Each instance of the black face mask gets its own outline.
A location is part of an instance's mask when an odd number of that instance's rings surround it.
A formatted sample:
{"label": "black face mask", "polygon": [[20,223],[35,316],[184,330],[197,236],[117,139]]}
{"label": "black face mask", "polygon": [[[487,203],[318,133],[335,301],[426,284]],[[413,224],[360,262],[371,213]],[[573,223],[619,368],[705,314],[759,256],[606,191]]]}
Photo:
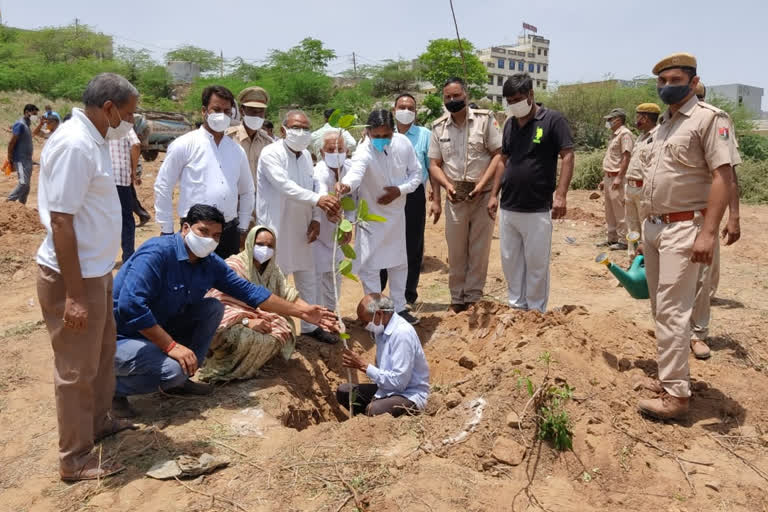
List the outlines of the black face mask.
{"label": "black face mask", "polygon": [[466,100],[452,100],[445,103],[445,106],[448,111],[452,113],[456,113],[460,111],[465,108],[466,104]]}
{"label": "black face mask", "polygon": [[676,104],[683,100],[689,93],[691,88],[690,89],[690,83],[683,85],[669,85],[662,87],[657,87],[657,91],[660,98],[665,104],[671,105]]}

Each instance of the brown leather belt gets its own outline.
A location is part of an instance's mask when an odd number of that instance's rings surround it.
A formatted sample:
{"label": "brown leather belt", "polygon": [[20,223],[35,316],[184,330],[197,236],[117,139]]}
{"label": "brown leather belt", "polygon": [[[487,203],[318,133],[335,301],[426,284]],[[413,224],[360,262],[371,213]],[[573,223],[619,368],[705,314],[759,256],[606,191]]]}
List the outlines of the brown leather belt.
{"label": "brown leather belt", "polygon": [[619,174],[619,172],[611,172],[605,171],[606,176],[611,177],[617,177]]}
{"label": "brown leather belt", "polygon": [[641,188],[643,187],[643,180],[637,180],[629,179],[628,182],[629,185],[634,187]]}
{"label": "brown leather belt", "polygon": [[[676,212],[658,215],[649,215],[647,219],[651,224],[669,224],[677,222],[693,220],[697,211],[686,211],[682,212]],[[704,216],[706,213],[706,209],[699,210]]]}

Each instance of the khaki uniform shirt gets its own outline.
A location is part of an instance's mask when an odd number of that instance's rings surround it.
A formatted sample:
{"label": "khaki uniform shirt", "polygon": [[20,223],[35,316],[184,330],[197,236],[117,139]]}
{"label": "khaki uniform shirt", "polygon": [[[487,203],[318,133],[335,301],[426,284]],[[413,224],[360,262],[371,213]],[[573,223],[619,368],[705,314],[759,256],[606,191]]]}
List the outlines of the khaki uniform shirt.
{"label": "khaki uniform shirt", "polygon": [[647,133],[641,133],[635,141],[631,157],[626,174],[626,179],[637,180],[641,181],[644,180],[645,170],[649,162],[653,136],[655,128]]}
{"label": "khaki uniform shirt", "polygon": [[227,129],[226,134],[239,143],[246,153],[253,178],[254,184],[256,183],[257,179],[256,171],[259,158],[264,147],[270,144],[274,141],[266,132],[260,129],[256,134],[252,141],[243,124]]}
{"label": "khaki uniform shirt", "polygon": [[623,124],[620,128],[613,133],[609,142],[603,161],[603,171],[613,173],[620,172],[620,166],[623,154],[626,152],[632,152],[634,144],[632,132]]}
{"label": "khaki uniform shirt", "polygon": [[653,215],[678,212],[704,210],[707,206],[713,171],[723,165],[733,165],[735,146],[728,115],[715,107],[699,101],[694,95],[673,116],[668,109],[660,118],[660,124],[656,130],[652,146],[650,163],[643,190],[643,200],[649,213]]}
{"label": "khaki uniform shirt", "polygon": [[[492,112],[488,110],[475,110],[468,108],[467,118],[463,126],[459,127],[454,123],[450,114],[446,114],[436,120],[433,125],[428,155],[430,159],[441,159],[443,162],[442,169],[450,181],[467,181],[476,182],[480,180],[490,164],[492,153],[500,149],[502,144],[502,137],[500,128]],[[466,130],[469,125],[469,152],[465,170],[465,161],[467,145]]]}

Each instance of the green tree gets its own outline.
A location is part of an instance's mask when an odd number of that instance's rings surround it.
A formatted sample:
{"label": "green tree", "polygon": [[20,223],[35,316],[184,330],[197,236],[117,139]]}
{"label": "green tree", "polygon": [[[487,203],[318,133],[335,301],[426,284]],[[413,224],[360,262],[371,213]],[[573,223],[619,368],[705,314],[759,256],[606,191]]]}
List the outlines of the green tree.
{"label": "green tree", "polygon": [[329,62],[337,57],[334,50],[325,48],[321,40],[310,38],[305,38],[298,45],[293,47],[286,51],[276,50],[271,50],[268,59],[268,65],[281,71],[296,72],[308,71],[319,72],[324,72]]}
{"label": "green tree", "polygon": [[156,65],[149,51],[145,49],[136,49],[119,45],[115,53],[116,60],[123,62],[127,67],[128,70],[125,78],[134,83],[138,82],[140,74],[150,68]]}
{"label": "green tree", "polygon": [[183,61],[192,62],[198,64],[202,73],[205,73],[220,69],[221,61],[219,57],[212,51],[201,48],[191,45],[183,45],[165,54],[166,62],[173,61]]}
{"label": "green tree", "polygon": [[485,96],[488,78],[485,66],[474,53],[474,46],[467,39],[462,39],[462,46],[466,68],[466,77],[457,39],[442,39],[431,40],[426,50],[418,59],[423,77],[432,83],[439,90],[447,79],[453,77],[460,77],[466,80],[471,98],[480,98]]}
{"label": "green tree", "polygon": [[373,87],[373,95],[380,96],[393,95],[413,90],[419,77],[418,71],[416,70],[411,62],[403,60],[389,60],[384,65],[376,67],[373,71],[372,75]]}

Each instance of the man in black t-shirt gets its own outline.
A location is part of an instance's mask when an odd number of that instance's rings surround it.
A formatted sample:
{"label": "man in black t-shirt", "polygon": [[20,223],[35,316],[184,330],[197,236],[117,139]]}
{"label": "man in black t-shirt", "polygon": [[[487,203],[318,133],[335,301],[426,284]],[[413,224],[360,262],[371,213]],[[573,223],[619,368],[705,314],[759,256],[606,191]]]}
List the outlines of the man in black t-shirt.
{"label": "man in black t-shirt", "polygon": [[[505,166],[497,166],[492,194],[488,204],[489,215],[494,219],[500,202],[501,207],[500,224],[501,260],[508,288],[510,306],[521,309],[545,311],[549,294],[550,271],[549,267],[552,233],[552,219],[564,218],[566,211],[566,195],[572,177],[574,162],[573,139],[569,125],[561,113],[537,105],[534,100],[532,80],[528,74],[515,74],[504,83],[503,94],[506,98],[508,118],[503,129],[502,155]],[[558,156],[563,159],[559,183],[557,183],[557,168]]]}

